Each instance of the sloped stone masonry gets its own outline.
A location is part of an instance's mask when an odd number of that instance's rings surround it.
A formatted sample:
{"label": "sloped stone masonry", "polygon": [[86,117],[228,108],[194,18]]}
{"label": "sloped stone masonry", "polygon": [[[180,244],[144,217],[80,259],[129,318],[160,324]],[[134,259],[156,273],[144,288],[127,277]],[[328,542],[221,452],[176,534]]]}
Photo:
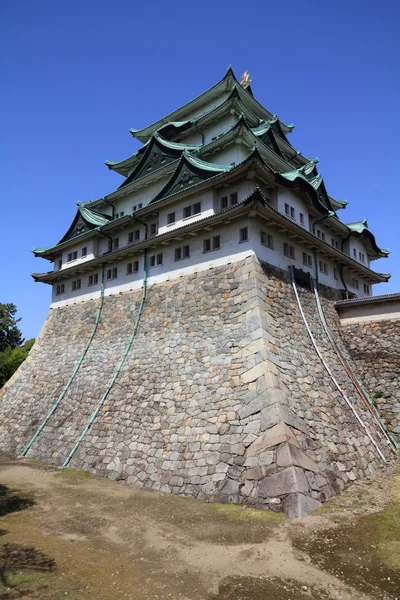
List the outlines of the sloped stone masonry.
{"label": "sloped stone masonry", "polygon": [[371,393],[372,398],[390,430],[400,438],[400,320],[383,320],[354,323],[342,325],[345,344],[361,378]]}
{"label": "sloped stone masonry", "polygon": [[[136,339],[103,409],[70,463],[73,467],[138,486],[214,501],[236,501],[259,507],[285,510],[290,516],[301,516],[317,508],[324,500],[344,489],[351,481],[371,474],[380,464],[376,452],[329,379],[308,338],[287,274],[259,263],[252,255],[247,260],[150,287]],[[98,301],[90,301],[51,311],[41,337],[24,366],[0,394],[0,448],[5,451],[20,452],[65,385],[92,329]],[[73,446],[109,382],[131,333],[141,292],[131,292],[106,298],[98,330],[75,381],[49,424],[29,451],[29,456],[61,464]],[[377,425],[353,389],[319,324],[314,295],[309,290],[299,289],[308,319],[325,357],[378,441]],[[324,300],[336,328],[338,319],[331,300]]]}

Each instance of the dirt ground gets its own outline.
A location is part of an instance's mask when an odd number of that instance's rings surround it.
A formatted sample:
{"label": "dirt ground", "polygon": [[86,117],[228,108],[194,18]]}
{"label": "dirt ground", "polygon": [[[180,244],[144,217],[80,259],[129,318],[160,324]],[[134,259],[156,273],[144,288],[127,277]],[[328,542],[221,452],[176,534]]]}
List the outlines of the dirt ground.
{"label": "dirt ground", "polygon": [[385,468],[373,479],[355,484],[343,495],[325,504],[317,513],[302,520],[289,520],[284,515],[270,511],[259,511],[234,505],[205,504],[191,499],[166,495],[92,477],[85,473],[57,468],[28,460],[2,456],[0,460],[0,600],[28,599],[49,600],[69,599],[74,600],[155,600],[317,600],[400,599],[400,469],[395,465]]}

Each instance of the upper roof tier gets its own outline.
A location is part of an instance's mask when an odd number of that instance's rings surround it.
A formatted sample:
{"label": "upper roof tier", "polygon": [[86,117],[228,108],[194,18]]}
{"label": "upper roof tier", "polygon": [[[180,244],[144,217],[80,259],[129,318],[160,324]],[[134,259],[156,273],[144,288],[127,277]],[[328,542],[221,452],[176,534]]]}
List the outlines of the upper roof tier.
{"label": "upper roof tier", "polygon": [[[235,75],[232,68],[230,66],[223,78],[216,84],[203,93],[176,110],[155,122],[142,129],[130,129],[131,133],[142,142],[146,142],[151,136],[156,131],[167,124],[190,120],[195,112],[213,101],[217,102],[236,89],[242,100],[255,115],[260,119],[268,120],[275,117],[254,98],[251,92],[251,88],[240,84]],[[279,126],[284,134],[288,133],[293,129],[294,125],[289,125],[279,122]]]}

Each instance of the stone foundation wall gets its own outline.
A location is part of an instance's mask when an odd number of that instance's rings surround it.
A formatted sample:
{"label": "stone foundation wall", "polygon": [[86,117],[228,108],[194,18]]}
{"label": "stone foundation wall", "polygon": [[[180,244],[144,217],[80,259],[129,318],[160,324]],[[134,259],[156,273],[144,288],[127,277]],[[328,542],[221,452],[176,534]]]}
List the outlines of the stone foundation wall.
{"label": "stone foundation wall", "polygon": [[[185,494],[204,500],[241,502],[263,508],[275,507],[297,517],[306,514],[356,479],[370,475],[381,463],[375,450],[333,384],[317,356],[302,321],[291,284],[285,274],[260,263],[253,255],[244,261],[150,287],[137,336],[105,404],[70,464],[95,474],[170,493]],[[0,449],[20,453],[64,387],[93,327],[98,300],[51,311],[42,334],[28,360],[0,394]],[[67,457],[105,390],[130,336],[139,303],[140,291],[105,298],[101,320],[94,339],[75,380],[55,414],[29,452],[29,456],[60,464]],[[309,290],[299,289],[302,304],[322,353],[385,453],[389,452],[379,437],[375,422],[357,395],[324,334],[317,314],[314,295]],[[338,319],[331,300],[324,300],[334,327],[339,328]]]}
{"label": "stone foundation wall", "polygon": [[362,380],[371,392],[371,396],[390,430],[400,438],[400,320],[388,320],[378,321],[362,321],[355,323],[342,325],[343,336],[350,355]]}

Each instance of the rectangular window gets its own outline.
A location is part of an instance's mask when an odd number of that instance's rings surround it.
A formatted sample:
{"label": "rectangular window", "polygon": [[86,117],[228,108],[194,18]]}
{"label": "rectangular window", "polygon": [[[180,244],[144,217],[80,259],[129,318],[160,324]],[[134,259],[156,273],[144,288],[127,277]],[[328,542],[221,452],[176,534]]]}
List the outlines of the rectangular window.
{"label": "rectangular window", "polygon": [[235,193],[230,194],[230,205],[232,206],[237,204],[238,202],[238,197],[237,192],[233,192]]}
{"label": "rectangular window", "polygon": [[273,242],[273,236],[270,234],[264,231],[262,231],[260,232],[261,240],[261,244],[270,248],[271,249],[275,248],[274,247]]}
{"label": "rectangular window", "polygon": [[114,238],[112,241],[111,238],[108,242],[108,251],[110,251],[115,250],[119,248],[119,238]]}
{"label": "rectangular window", "polygon": [[238,197],[237,192],[232,192],[229,196],[225,196],[220,199],[221,210],[222,209],[224,209],[230,206],[236,205],[238,202]]}
{"label": "rectangular window", "polygon": [[124,211],[121,211],[120,213],[120,217],[123,217],[124,215]]}
{"label": "rectangular window", "polygon": [[359,258],[360,262],[365,263],[365,257],[364,253],[359,252]]}
{"label": "rectangular window", "polygon": [[216,250],[220,248],[220,237],[219,235],[205,240],[203,240],[203,252],[208,252],[212,250]]}
{"label": "rectangular window", "polygon": [[249,241],[248,240],[248,227],[244,227],[239,230],[239,241],[240,243]]}
{"label": "rectangular window", "polygon": [[175,212],[172,212],[167,215],[167,224],[171,224],[175,223]]}
{"label": "rectangular window", "polygon": [[98,283],[98,275],[97,273],[95,274],[89,275],[88,280],[88,286],[90,286],[94,285]]}
{"label": "rectangular window", "polygon": [[364,293],[366,294],[370,294],[370,286],[366,284],[364,284]]}
{"label": "rectangular window", "polygon": [[133,205],[132,208],[132,212],[135,212],[137,209],[137,205]]}
{"label": "rectangular window", "polygon": [[200,214],[201,212],[201,204],[202,203],[198,202],[193,205],[193,214]]}
{"label": "rectangular window", "polygon": [[68,256],[67,261],[69,262],[73,261],[77,259],[77,251],[73,251],[75,252],[68,253]]}
{"label": "rectangular window", "polygon": [[184,245],[186,246],[180,247],[175,249],[175,261],[191,257],[190,256],[190,250],[189,245]]}
{"label": "rectangular window", "polygon": [[334,249],[336,247],[336,243],[334,239],[332,237],[331,240],[331,244]]}
{"label": "rectangular window", "polygon": [[62,267],[62,259],[59,259],[58,262],[58,269],[61,269]]}
{"label": "rectangular window", "polygon": [[127,267],[126,274],[128,275],[130,274],[137,273],[139,269],[139,261],[134,261],[129,263],[128,262]]}
{"label": "rectangular window", "polygon": [[320,260],[319,263],[319,268],[320,272],[326,275],[328,274],[328,267],[326,263]]}
{"label": "rectangular window", "polygon": [[64,294],[65,290],[65,285],[63,284],[61,284],[56,286],[56,295],[59,295]]}
{"label": "rectangular window", "polygon": [[115,213],[114,215],[114,219],[118,219],[119,217],[119,213]]}
{"label": "rectangular window", "polygon": [[290,215],[290,209],[289,204],[285,203],[285,214]]}
{"label": "rectangular window", "polygon": [[157,223],[153,223],[151,224],[150,225],[150,235],[156,235],[158,232],[158,225]]}
{"label": "rectangular window", "polygon": [[338,274],[338,272],[336,268],[334,270],[334,279],[337,280],[339,279]]}
{"label": "rectangular window", "polygon": [[353,287],[358,290],[359,288],[359,283],[358,279],[354,279],[354,277],[352,281],[353,283]]}
{"label": "rectangular window", "polygon": [[292,219],[295,219],[295,209],[292,207],[290,207],[290,215]]}
{"label": "rectangular window", "polygon": [[116,279],[117,277],[118,272],[117,268],[110,268],[112,269],[107,269],[106,276],[107,280]]}
{"label": "rectangular window", "polygon": [[295,260],[295,250],[293,246],[288,244],[289,243],[284,243],[284,252],[285,256],[287,256]]}
{"label": "rectangular window", "polygon": [[128,243],[132,243],[134,239],[134,232],[129,232],[128,235]]}
{"label": "rectangular window", "polygon": [[304,215],[304,214],[300,212],[299,215],[300,220],[300,224],[303,225],[305,224]]}
{"label": "rectangular window", "polygon": [[136,241],[140,240],[140,229],[136,229],[138,230],[135,230],[134,235],[134,240]]}
{"label": "rectangular window", "polygon": [[353,254],[354,258],[357,258],[357,252],[356,248],[353,248]]}
{"label": "rectangular window", "polygon": [[77,280],[72,281],[72,291],[81,289],[81,279],[77,279]]}
{"label": "rectangular window", "polygon": [[317,231],[317,237],[320,239],[325,242],[325,233],[321,231],[318,228]]}
{"label": "rectangular window", "polygon": [[163,264],[163,255],[162,253],[158,253],[160,254],[150,256],[150,267],[159,266]]}
{"label": "rectangular window", "polygon": [[312,267],[312,256],[307,253],[303,252],[303,264],[307,266]]}
{"label": "rectangular window", "polygon": [[83,257],[87,256],[87,247],[83,247],[85,248],[82,248],[81,255]]}

